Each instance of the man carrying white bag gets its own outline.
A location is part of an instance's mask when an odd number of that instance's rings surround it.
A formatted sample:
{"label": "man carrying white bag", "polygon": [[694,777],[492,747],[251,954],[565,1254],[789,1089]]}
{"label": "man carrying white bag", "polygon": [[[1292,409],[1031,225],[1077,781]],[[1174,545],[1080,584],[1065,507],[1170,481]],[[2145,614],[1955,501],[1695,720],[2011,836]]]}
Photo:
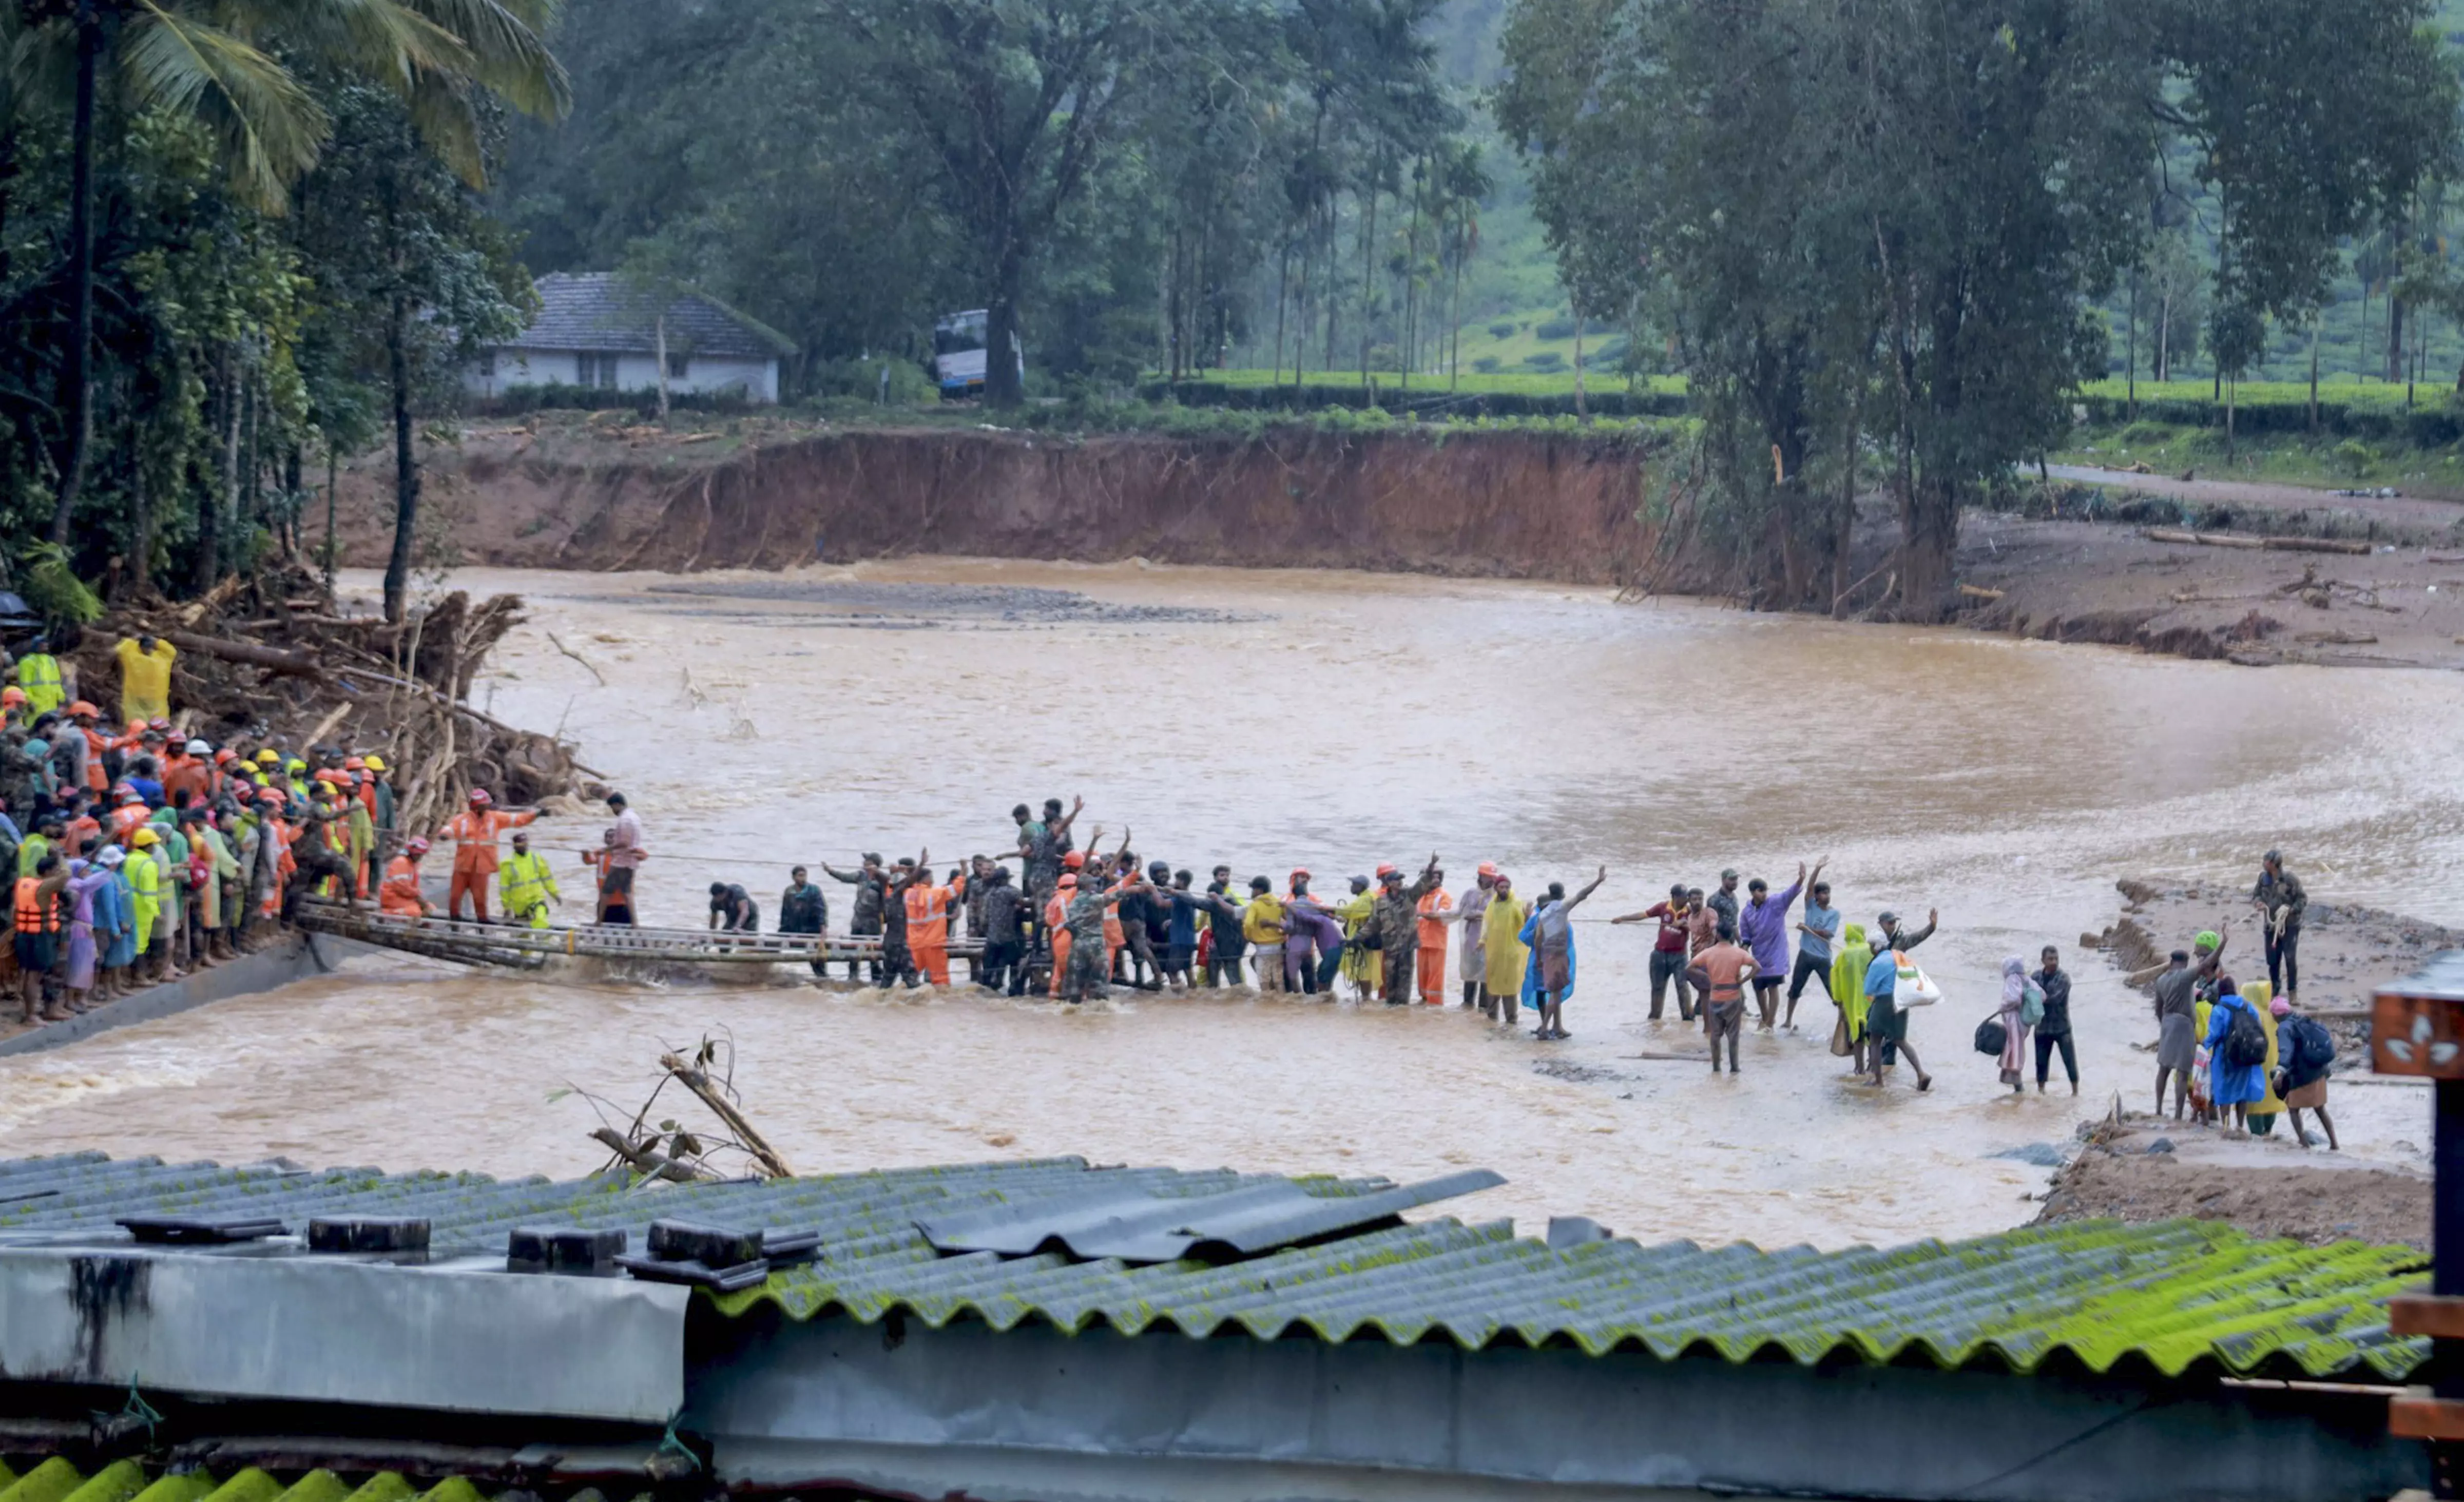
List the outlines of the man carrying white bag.
{"label": "man carrying white bag", "polygon": [[1871,1041],[1872,1083],[1877,1089],[1883,1085],[1883,1072],[1903,1052],[1915,1072],[1918,1091],[1928,1091],[1932,1082],[1906,1038],[1907,1010],[1940,1002],[1942,992],[1906,954],[1936,933],[1939,912],[1929,912],[1926,928],[1912,934],[1902,931],[1897,915],[1885,911],[1877,920],[1882,942],[1877,944],[1864,984],[1869,1005],[1867,1027]]}

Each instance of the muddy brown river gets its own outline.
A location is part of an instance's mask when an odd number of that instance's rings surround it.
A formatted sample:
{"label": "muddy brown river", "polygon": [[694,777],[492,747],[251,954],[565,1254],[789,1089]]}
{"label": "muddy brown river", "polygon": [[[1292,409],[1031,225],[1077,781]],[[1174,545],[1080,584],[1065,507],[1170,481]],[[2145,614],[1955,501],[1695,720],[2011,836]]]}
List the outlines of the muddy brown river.
{"label": "muddy brown river", "polygon": [[[659,1051],[725,1031],[747,1112],[801,1171],[1032,1156],[1416,1178],[1484,1164],[1512,1181],[1452,1208],[1474,1218],[1584,1213],[1639,1238],[1831,1246],[1982,1233],[2029,1219],[2047,1171],[2017,1156],[2152,1086],[2148,1007],[2077,939],[2114,917],[2113,878],[2245,880],[2263,848],[2282,845],[2317,896],[2464,922],[2459,852],[2458,695],[2442,674],[2216,665],[1937,631],[1845,626],[1672,602],[1619,607],[1596,591],[1396,576],[922,561],[771,575],[594,575],[464,571],[454,586],[524,593],[533,612],[476,692],[500,718],[566,733],[636,802],[654,854],[641,880],[648,919],[698,924],[714,876],[744,882],[772,920],[787,866],[928,846],[937,863],[1001,847],[1013,803],[1083,793],[1093,825],[1179,867],[1341,877],[1441,852],[1458,891],[1484,859],[1534,886],[1611,871],[1582,917],[1601,920],[1732,865],[1781,884],[1823,855],[1851,919],[1939,908],[1943,933],[1922,954],[1948,997],[1912,1029],[1937,1088],[1866,1090],[1828,1053],[1829,1005],[1810,996],[1800,1033],[1747,1037],[1742,1076],[1635,1055],[1700,1048],[1690,1028],[1644,1020],[1649,930],[1583,923],[1571,1042],[1545,1046],[1459,1012],[1230,994],[1142,995],[1079,1010],[956,992],[886,995],[808,986],[510,980],[370,956],[337,976],[0,1064],[0,1126],[13,1154],[71,1150],[573,1175],[599,1164],[590,1094],[630,1111],[654,1081]],[[2074,969],[2083,1094],[2013,1097],[1968,1045],[2003,956],[2060,943]],[[2406,1087],[2350,1087],[2334,1103],[2348,1150],[2420,1163],[2427,1098]],[[544,823],[569,895],[587,892],[575,852],[605,818]]]}

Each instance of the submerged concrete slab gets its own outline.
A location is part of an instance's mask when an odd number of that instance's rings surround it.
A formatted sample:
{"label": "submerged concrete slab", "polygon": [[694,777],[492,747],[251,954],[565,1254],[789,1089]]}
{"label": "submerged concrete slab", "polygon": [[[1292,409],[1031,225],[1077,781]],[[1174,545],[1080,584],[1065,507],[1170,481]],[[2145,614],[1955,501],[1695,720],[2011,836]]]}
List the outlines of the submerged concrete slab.
{"label": "submerged concrete slab", "polygon": [[59,1049],[101,1032],[156,1020],[239,996],[259,993],[331,971],[341,953],[336,940],[294,932],[263,949],[175,982],[151,987],[64,1022],[43,1025],[0,1042],[0,1057]]}
{"label": "submerged concrete slab", "polygon": [[1062,1333],[1037,1325],[998,1332],[972,1320],[940,1329],[826,1316],[806,1323],[755,1318],[698,1326],[686,1426],[710,1437],[722,1480],[791,1490],[837,1478],[893,1494],[1072,1499],[1198,1495],[1236,1502],[1383,1498],[1393,1477],[1416,1477],[1423,1495],[1471,1480],[1504,1497],[1549,1487],[1636,1498],[1672,1491],[2002,1502],[2178,1502],[2184,1498],[2372,1502],[2429,1478],[2425,1451],[2387,1436],[2384,1394],[2332,1393],[2121,1375],[2095,1377],[1680,1358],[1358,1341]]}

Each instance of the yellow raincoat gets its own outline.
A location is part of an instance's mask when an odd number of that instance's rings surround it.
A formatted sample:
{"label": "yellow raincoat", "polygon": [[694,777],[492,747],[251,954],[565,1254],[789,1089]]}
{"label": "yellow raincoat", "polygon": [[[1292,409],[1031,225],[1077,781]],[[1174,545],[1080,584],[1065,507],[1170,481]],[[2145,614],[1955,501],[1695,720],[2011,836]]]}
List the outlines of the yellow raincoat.
{"label": "yellow raincoat", "polygon": [[1341,921],[1346,943],[1342,956],[1340,973],[1366,990],[1375,991],[1382,986],[1383,960],[1382,951],[1365,949],[1356,942],[1358,934],[1374,913],[1375,894],[1374,889],[1353,895],[1332,910]]}
{"label": "yellow raincoat", "polygon": [[2279,1064],[2277,1019],[2271,1012],[2272,985],[2263,982],[2253,982],[2241,987],[2241,994],[2256,1012],[2268,1038],[2267,1052],[2262,1068],[2263,1097],[2248,1106],[2248,1115],[2253,1117],[2275,1115],[2283,1112],[2285,1105],[2274,1087]]}
{"label": "yellow raincoat", "polygon": [[1529,903],[1508,892],[1494,895],[1483,915],[1483,940],[1485,947],[1485,983],[1490,993],[1501,998],[1520,998],[1526,974],[1528,948],[1519,936],[1531,912]]}
{"label": "yellow raincoat", "polygon": [[1850,922],[1842,928],[1842,942],[1832,962],[1829,978],[1830,994],[1846,1017],[1849,1041],[1853,1043],[1864,1036],[1868,1005],[1864,991],[1864,979],[1873,958],[1863,926]]}
{"label": "yellow raincoat", "polygon": [[161,870],[150,850],[139,850],[124,864],[133,894],[133,932],[139,956],[146,953],[151,943],[160,911],[163,877]]}

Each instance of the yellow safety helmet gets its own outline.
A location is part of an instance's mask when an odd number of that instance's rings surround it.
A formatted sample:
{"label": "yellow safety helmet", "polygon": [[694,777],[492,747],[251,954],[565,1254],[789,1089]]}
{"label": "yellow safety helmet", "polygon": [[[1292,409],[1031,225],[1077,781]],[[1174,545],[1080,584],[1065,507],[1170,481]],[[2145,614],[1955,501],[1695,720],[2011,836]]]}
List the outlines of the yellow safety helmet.
{"label": "yellow safety helmet", "polygon": [[261,748],[253,759],[259,766],[271,766],[279,765],[280,756],[271,748]]}
{"label": "yellow safety helmet", "polygon": [[130,839],[132,846],[142,849],[160,843],[160,838],[150,826],[141,826],[132,832]]}
{"label": "yellow safety helmet", "polygon": [[364,764],[367,770],[374,772],[382,772],[386,770],[385,764],[381,757],[373,754],[364,758]]}

